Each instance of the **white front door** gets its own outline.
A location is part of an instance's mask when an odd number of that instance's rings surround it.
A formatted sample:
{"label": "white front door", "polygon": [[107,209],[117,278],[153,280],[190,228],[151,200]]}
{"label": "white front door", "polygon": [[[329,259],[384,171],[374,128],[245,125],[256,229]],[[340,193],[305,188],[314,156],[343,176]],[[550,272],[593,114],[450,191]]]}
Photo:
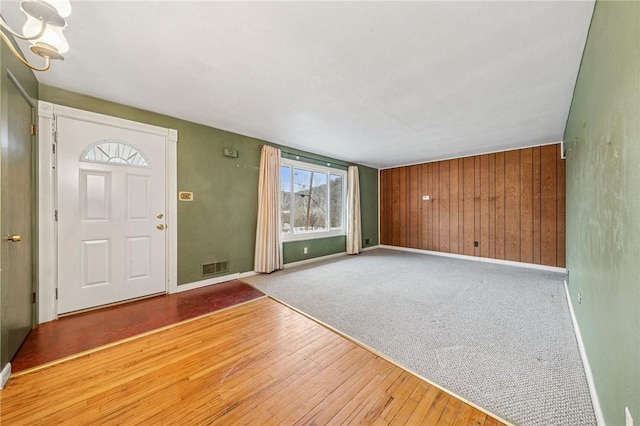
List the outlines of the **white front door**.
{"label": "white front door", "polygon": [[58,221],[58,314],[65,313],[162,292],[166,292],[166,234],[165,230],[166,202],[166,138],[159,135],[59,116],[56,120],[57,136],[57,199]]}

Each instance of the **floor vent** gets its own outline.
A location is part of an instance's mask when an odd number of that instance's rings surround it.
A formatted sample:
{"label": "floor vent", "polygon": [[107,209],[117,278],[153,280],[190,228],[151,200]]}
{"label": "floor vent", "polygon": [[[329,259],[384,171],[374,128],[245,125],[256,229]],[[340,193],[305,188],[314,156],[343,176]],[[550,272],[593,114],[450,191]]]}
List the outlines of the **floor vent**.
{"label": "floor vent", "polygon": [[229,270],[228,265],[228,261],[222,261],[213,263],[206,264],[202,264],[202,275],[208,275],[217,274],[222,272],[226,272]]}

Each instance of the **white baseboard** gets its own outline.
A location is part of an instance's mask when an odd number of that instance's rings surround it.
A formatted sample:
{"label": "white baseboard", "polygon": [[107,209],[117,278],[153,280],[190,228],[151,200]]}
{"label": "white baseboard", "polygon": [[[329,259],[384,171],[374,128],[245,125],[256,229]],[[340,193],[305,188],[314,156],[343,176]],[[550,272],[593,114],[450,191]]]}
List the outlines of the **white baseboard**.
{"label": "white baseboard", "polygon": [[364,252],[380,248],[380,246],[378,245],[374,245],[376,246],[372,246],[364,248],[361,249],[361,252]]}
{"label": "white baseboard", "polygon": [[347,256],[347,252],[340,252],[342,253],[337,253],[324,256],[316,257],[309,259],[288,263],[284,265],[284,269],[285,269],[306,264],[313,263],[320,261],[338,257]]}
{"label": "white baseboard", "polygon": [[446,257],[454,258],[473,261],[490,263],[513,266],[548,271],[553,272],[566,273],[566,269],[564,268],[535,264],[497,259],[456,254],[443,252],[401,247],[386,245],[378,245],[379,248],[418,253]]}
{"label": "white baseboard", "polygon": [[0,373],[0,389],[3,389],[10,377],[11,373],[11,363],[7,363]]}
{"label": "white baseboard", "polygon": [[186,291],[211,285],[233,280],[240,278],[240,273],[235,273],[213,278],[180,285],[177,286],[177,292]]}
{"label": "white baseboard", "polygon": [[565,290],[569,309],[577,342],[583,365],[587,382],[591,397],[596,419],[598,426],[606,426],[604,416],[599,401],[592,372],[582,338],[580,330],[571,301],[571,297],[566,279],[564,281]]}
{"label": "white baseboard", "polygon": [[247,271],[249,272],[244,272],[239,274],[239,278],[244,278],[252,276],[258,275],[258,273],[254,271]]}
{"label": "white baseboard", "polygon": [[[258,275],[258,273],[254,271],[246,271],[248,272],[235,273],[209,279],[180,285],[177,286],[176,292],[186,291],[207,286],[224,282]],[[328,259],[336,257],[347,256],[346,252],[317,257],[296,262],[289,263],[284,265],[284,269]],[[361,250],[362,252],[376,249],[380,246],[371,246]]]}
{"label": "white baseboard", "polygon": [[258,274],[254,271],[247,271],[249,272],[235,273],[204,280],[189,283],[180,285],[177,286],[177,292],[181,292],[195,289],[207,286],[221,283],[238,279],[252,276]]}

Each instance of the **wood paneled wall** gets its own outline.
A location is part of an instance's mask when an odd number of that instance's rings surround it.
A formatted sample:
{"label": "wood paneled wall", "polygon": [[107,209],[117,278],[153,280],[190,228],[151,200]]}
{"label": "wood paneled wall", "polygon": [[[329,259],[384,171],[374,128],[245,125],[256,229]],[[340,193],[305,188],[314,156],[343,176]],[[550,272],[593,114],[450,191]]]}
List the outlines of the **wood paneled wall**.
{"label": "wood paneled wall", "polygon": [[[565,162],[560,157],[560,145],[556,144],[387,169],[380,171],[381,229],[381,244],[561,267],[565,267]],[[430,201],[423,201],[423,195],[430,195]]]}

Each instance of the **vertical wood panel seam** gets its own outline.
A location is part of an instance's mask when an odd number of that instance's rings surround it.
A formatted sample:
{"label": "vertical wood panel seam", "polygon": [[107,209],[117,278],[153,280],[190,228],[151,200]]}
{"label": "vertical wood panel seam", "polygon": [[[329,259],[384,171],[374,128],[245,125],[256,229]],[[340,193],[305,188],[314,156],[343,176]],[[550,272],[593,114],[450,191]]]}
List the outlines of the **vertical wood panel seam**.
{"label": "vertical wood panel seam", "polygon": [[[493,191],[495,194],[496,186],[496,158],[495,154],[490,154],[493,155],[493,182],[491,182],[491,161],[489,161],[489,255],[491,255],[491,229],[493,229],[493,245],[496,246],[496,238],[495,234],[496,230],[496,200],[494,195],[493,204],[494,208],[493,217],[492,219],[491,215],[491,200],[492,184],[493,186]],[[496,257],[496,249],[494,246],[493,251],[493,256]],[[491,226],[491,221],[493,218],[493,226]]]}
{"label": "vertical wood panel seam", "polygon": [[522,206],[522,154],[522,150],[518,150],[518,185],[517,187],[518,191],[519,207],[519,211],[517,216],[518,220],[519,232],[518,250],[518,254],[517,258],[520,262],[522,259]]}
{"label": "vertical wood panel seam", "polygon": [[448,234],[447,238],[448,244],[448,249],[450,253],[452,249],[451,240],[451,220],[452,214],[451,191],[451,161],[449,161],[448,166],[448,171],[447,169],[448,174],[447,178],[448,182],[448,217],[447,219],[449,223],[448,228]]}
{"label": "vertical wood panel seam", "polygon": [[405,208],[405,222],[407,226],[405,228],[405,245],[411,246],[410,230],[411,226],[410,215],[411,206],[410,191],[410,183],[409,181],[410,177],[410,173],[409,168],[405,168],[405,204],[409,204]]}
{"label": "vertical wood panel seam", "polygon": [[475,245],[475,241],[477,241],[477,236],[476,234],[477,230],[476,215],[477,217],[476,206],[475,198],[476,196],[475,192],[476,186],[476,167],[477,169],[476,162],[477,156],[474,156],[474,160],[473,163],[474,167],[473,172],[473,200],[472,198],[473,204],[473,218],[474,226],[473,231],[474,229],[473,236],[473,250],[474,256],[477,256]]}
{"label": "vertical wood panel seam", "polygon": [[523,214],[524,216],[523,208],[523,204],[522,200],[523,198],[522,194],[523,190],[522,183],[522,156],[523,152],[519,150],[518,155],[518,189],[519,197],[518,195],[519,203],[519,211],[518,217],[519,221],[518,228],[519,228],[518,255],[517,257],[518,261],[522,261],[522,249],[523,227]]}
{"label": "vertical wood panel seam", "polygon": [[[459,250],[460,254],[464,254],[465,245],[465,241],[467,236],[464,231],[465,208],[466,201],[465,192],[465,170],[464,163],[466,163],[463,158],[461,162],[460,167],[462,170],[462,183],[461,181],[462,189],[462,250]],[[458,220],[460,220],[460,216],[458,216]],[[458,242],[458,248],[460,245]]]}
{"label": "vertical wood panel seam", "polygon": [[507,189],[506,184],[507,177],[506,166],[506,153],[503,157],[503,201],[503,213],[504,215],[503,220],[504,250],[503,254],[505,259],[507,258],[507,248],[506,227],[506,218],[507,212],[506,205],[507,207],[506,197],[506,193]]}
{"label": "vertical wood panel seam", "polygon": [[492,153],[493,157],[493,189],[494,199],[493,206],[494,204],[493,227],[494,234],[493,239],[493,243],[494,247],[493,249],[494,257],[497,257],[496,252],[497,254],[497,231],[496,227],[497,205],[496,186],[496,177],[497,173],[496,166],[496,155]]}
{"label": "vertical wood panel seam", "polygon": [[[434,176],[434,188],[438,189],[437,215],[437,222],[438,238],[433,240],[437,242],[437,247],[440,251],[440,246],[441,216],[441,212],[442,206],[441,199],[442,197],[440,193],[440,164],[438,161],[434,172],[437,176],[437,180]],[[434,231],[435,233],[435,228]]]}
{"label": "vertical wood panel seam", "polygon": [[532,226],[531,231],[532,235],[532,239],[531,243],[532,247],[532,259],[531,263],[535,263],[535,225],[536,221],[535,214],[536,216],[535,209],[535,157],[536,159],[535,149],[532,149],[532,165],[531,167],[532,185],[531,193],[532,197]]}
{"label": "vertical wood panel seam", "polygon": [[438,189],[438,193],[440,201],[438,207],[438,249],[441,250],[442,244],[441,244],[443,236],[442,233],[442,219],[443,205],[442,201],[444,197],[441,191],[441,174],[442,162],[438,162],[438,168],[437,166],[438,176],[438,183],[437,185]]}
{"label": "vertical wood panel seam", "polygon": [[542,233],[542,201],[543,203],[542,196],[543,179],[542,172],[542,151],[540,148],[539,158],[540,156],[539,167],[539,185],[540,197],[538,213],[539,219],[540,228],[539,233],[540,234],[539,241],[539,254],[540,252],[539,261],[541,265],[543,263],[542,258],[543,260],[542,249],[543,245],[542,240],[543,242]]}

